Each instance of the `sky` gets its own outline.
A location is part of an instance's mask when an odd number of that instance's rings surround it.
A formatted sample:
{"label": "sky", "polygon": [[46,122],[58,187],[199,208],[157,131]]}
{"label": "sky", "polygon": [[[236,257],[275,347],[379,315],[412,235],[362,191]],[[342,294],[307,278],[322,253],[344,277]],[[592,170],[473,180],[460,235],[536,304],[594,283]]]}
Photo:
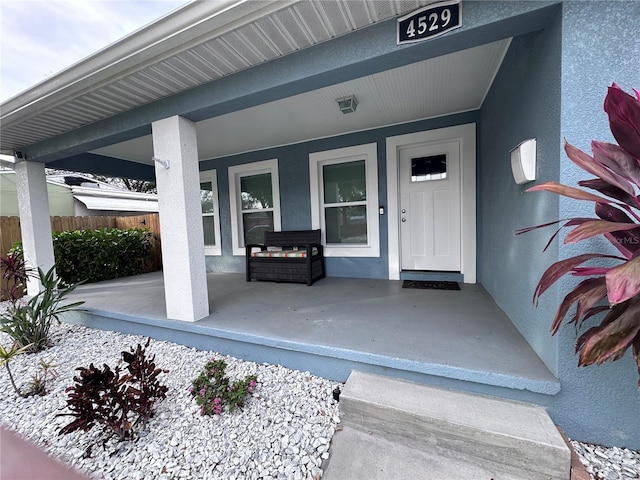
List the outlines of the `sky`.
{"label": "sky", "polygon": [[187,3],[187,0],[0,0],[0,104],[18,94],[143,26]]}

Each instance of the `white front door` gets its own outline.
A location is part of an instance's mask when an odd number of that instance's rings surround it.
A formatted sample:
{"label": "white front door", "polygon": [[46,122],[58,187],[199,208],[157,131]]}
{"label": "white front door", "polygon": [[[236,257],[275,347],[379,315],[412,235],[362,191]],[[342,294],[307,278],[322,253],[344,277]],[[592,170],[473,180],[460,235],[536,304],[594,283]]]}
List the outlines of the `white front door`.
{"label": "white front door", "polygon": [[400,148],[399,155],[400,226],[402,270],[461,271],[461,228],[460,141],[453,140]]}

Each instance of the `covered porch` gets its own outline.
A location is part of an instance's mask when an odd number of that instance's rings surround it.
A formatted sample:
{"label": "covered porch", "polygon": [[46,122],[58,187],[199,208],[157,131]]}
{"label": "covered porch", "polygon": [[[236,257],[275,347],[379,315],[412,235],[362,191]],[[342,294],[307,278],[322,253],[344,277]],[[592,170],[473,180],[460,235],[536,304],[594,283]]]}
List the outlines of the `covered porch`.
{"label": "covered porch", "polygon": [[560,388],[559,382],[480,284],[461,284],[460,291],[403,288],[400,281],[330,277],[317,281],[311,288],[305,285],[264,282],[246,282],[244,274],[230,273],[207,273],[210,315],[196,322],[168,320],[165,307],[163,277],[160,271],[144,275],[80,286],[73,296],[85,301],[86,312],[70,314],[66,320],[92,327],[149,336],[258,362],[274,363],[324,376],[333,380],[344,381],[352,370],[371,372],[446,387],[495,395],[547,405]]}
{"label": "covered porch", "polygon": [[[514,240],[513,231],[575,214],[573,205],[555,196],[522,195],[528,186],[514,183],[510,151],[526,139],[537,139],[536,180],[574,184],[576,171],[562,151],[563,138],[582,148],[608,128],[599,91],[612,82],[636,87],[635,45],[638,2],[464,2],[461,27],[423,42],[397,44],[399,18],[433,2],[280,1],[254,2],[231,0],[223,2],[194,2],[2,104],[1,153],[12,155],[21,193],[22,237],[27,261],[46,270],[54,264],[44,167],[157,181],[162,229],[164,277],[160,274],[83,287],[79,292],[91,310],[73,320],[99,327],[133,332],[227,353],[249,360],[274,362],[343,380],[353,368],[548,405],[571,437],[606,444],[640,444],[636,365],[577,369],[574,355],[575,331],[565,328],[551,341],[548,330],[562,286],[555,285],[539,308],[532,308],[530,298],[541,275],[552,262],[579,253],[580,246],[555,243],[539,254],[549,235],[540,231]],[[351,242],[335,241],[333,255],[325,250],[329,278],[312,287],[243,283],[245,233],[259,224],[244,225],[244,214],[273,216],[273,230],[327,229],[325,209],[359,207],[347,220],[358,226],[366,219],[367,243],[343,249]],[[430,146],[443,144],[452,155],[450,182],[462,190],[451,195],[458,216],[441,215],[462,229],[440,244],[461,252],[461,267],[404,264],[411,249],[401,225],[413,227],[412,212],[421,210],[401,203],[409,194],[409,160],[437,157]],[[402,290],[397,279],[402,271],[460,271],[466,283],[461,292]],[[358,166],[352,180],[365,186],[356,202],[326,203],[324,165]],[[245,213],[241,194],[262,198],[242,189],[242,179],[259,177],[272,195]],[[358,99],[358,109],[345,116],[336,102],[348,96]],[[447,129],[467,126],[474,136],[462,136]],[[636,21],[621,28],[620,17]],[[38,292],[37,282],[31,282],[29,292]],[[204,222],[210,232],[204,245]]]}

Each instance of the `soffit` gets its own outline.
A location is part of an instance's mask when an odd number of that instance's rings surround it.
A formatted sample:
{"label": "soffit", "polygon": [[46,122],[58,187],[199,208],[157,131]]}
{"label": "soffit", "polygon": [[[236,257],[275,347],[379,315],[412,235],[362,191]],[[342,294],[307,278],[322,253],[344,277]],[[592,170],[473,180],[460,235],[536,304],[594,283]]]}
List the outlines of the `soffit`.
{"label": "soffit", "polygon": [[[232,8],[248,10],[243,17],[233,22],[234,27],[217,25],[221,34],[212,36],[204,33],[202,23],[174,30],[171,39],[149,40],[144,50],[129,53],[126,58],[116,59],[107,67],[87,72],[85,76],[55,91],[56,83],[96,61],[113,53],[110,47],[26,92],[2,104],[2,130],[0,134],[0,150],[5,153],[30,145],[194,87],[201,85],[326,41],[378,22],[404,14],[427,4],[428,0],[305,0],[266,2],[259,1],[237,2]],[[134,35],[143,38],[153,32],[156,26],[153,24]],[[185,8],[206,8],[207,2],[195,2]],[[173,17],[166,17],[156,22],[169,24]],[[132,37],[123,40],[123,45],[136,39]],[[167,48],[162,48],[163,42],[167,42]]]}
{"label": "soffit", "polygon": [[[510,38],[382,72],[205,120],[197,124],[199,158],[202,160],[362,130],[480,109],[510,44]],[[95,150],[93,153],[149,164],[153,156],[152,137],[150,135]],[[359,101],[356,112],[344,115],[339,109],[335,99],[354,94]]]}

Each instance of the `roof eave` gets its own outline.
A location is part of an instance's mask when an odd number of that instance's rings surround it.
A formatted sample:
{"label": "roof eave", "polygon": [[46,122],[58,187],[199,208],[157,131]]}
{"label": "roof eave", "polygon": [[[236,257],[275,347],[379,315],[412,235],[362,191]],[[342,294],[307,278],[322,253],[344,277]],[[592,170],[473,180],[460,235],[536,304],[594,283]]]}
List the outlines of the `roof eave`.
{"label": "roof eave", "polygon": [[184,50],[203,41],[208,38],[212,38],[293,4],[300,0],[270,0],[266,1],[240,0],[221,0],[214,2],[191,2],[86,58],[27,90],[11,98],[0,106],[0,120],[5,127],[43,111],[70,98],[99,87]]}

